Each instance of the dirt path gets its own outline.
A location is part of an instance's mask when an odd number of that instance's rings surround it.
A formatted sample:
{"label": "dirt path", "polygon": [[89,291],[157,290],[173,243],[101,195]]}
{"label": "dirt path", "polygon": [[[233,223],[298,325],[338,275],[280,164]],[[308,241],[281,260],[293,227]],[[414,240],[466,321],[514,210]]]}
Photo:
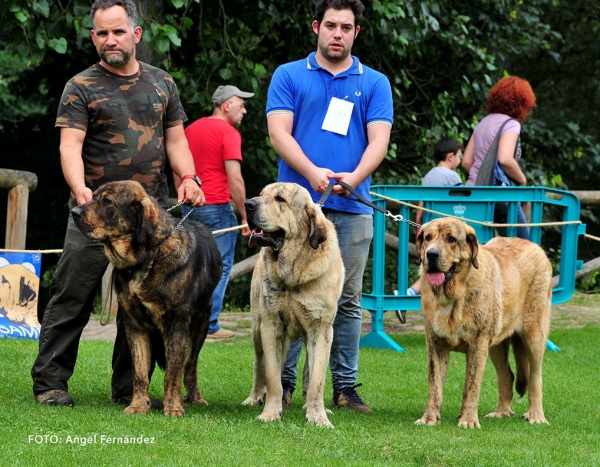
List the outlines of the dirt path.
{"label": "dirt path", "polygon": [[[590,325],[600,325],[600,294],[592,295],[577,293],[565,304],[552,306],[552,329],[579,327]],[[407,324],[401,324],[397,318],[395,312],[386,312],[384,319],[384,329],[387,334],[410,333],[423,333],[424,329],[421,311],[408,311],[406,315]],[[223,327],[234,331],[237,337],[250,336],[251,330],[251,322],[250,313],[222,313],[220,317],[220,323]],[[84,330],[82,336],[83,340],[99,340],[114,341],[116,333],[116,327],[113,316],[111,322],[105,326],[101,325],[99,319],[93,317]],[[363,332],[368,333],[371,329],[371,314],[367,311],[363,311]],[[210,343],[216,341],[208,340],[206,342]]]}

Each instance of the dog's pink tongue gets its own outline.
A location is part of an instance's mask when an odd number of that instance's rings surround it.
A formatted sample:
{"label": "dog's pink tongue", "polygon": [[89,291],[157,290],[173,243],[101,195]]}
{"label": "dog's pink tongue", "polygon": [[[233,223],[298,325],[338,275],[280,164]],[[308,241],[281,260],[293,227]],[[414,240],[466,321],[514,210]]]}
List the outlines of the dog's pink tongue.
{"label": "dog's pink tongue", "polygon": [[437,272],[433,273],[427,273],[427,277],[428,283],[432,286],[438,286],[442,285],[445,279],[445,276],[443,272]]}

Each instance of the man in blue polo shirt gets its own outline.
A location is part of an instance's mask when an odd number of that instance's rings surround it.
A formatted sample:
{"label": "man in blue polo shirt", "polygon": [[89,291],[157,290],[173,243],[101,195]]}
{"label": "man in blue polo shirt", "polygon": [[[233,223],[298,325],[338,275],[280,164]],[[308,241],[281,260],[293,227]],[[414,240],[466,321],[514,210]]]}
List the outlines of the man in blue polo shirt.
{"label": "man in blue polo shirt", "polygon": [[[350,51],[360,29],[359,23],[365,8],[359,0],[318,0],[312,30],[318,37],[317,50],[304,59],[282,65],[275,71],[268,91],[267,112],[270,142],[280,157],[278,181],[297,183],[307,188],[316,203],[331,181],[342,181],[355,188],[362,197],[369,199],[371,175],[387,154],[393,116],[392,94],[388,79],[382,74],[362,64]],[[371,412],[370,408],[357,393],[358,352],[362,321],[361,304],[362,281],[373,232],[372,209],[350,199],[348,191],[336,184],[322,211],[336,226],[346,273],[344,286],[334,324],[334,335],[330,359],[333,388],[333,406],[341,406],[361,412]],[[298,341],[290,347],[282,378],[284,407],[289,405],[296,383],[296,368],[302,342]]]}

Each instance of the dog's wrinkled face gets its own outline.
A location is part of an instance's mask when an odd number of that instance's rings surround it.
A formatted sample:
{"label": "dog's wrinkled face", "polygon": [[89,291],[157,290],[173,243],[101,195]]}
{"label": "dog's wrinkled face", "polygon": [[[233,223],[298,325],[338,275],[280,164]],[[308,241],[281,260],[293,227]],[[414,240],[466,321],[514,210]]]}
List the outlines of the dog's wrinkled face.
{"label": "dog's wrinkled face", "polygon": [[317,249],[319,244],[326,240],[325,228],[317,221],[317,214],[321,215],[319,207],[314,204],[308,190],[294,183],[274,183],[264,188],[260,196],[247,200],[245,204],[248,224],[252,232],[248,243],[250,247],[256,245],[273,248],[278,251],[289,240],[308,241],[313,249]]}
{"label": "dog's wrinkled face", "polygon": [[465,266],[478,268],[477,256],[478,252],[478,242],[473,228],[461,221],[451,218],[443,218],[434,220],[422,226],[417,238],[417,247],[428,283],[433,287],[441,286],[450,279],[454,273]]}
{"label": "dog's wrinkled face", "polygon": [[154,234],[155,230],[152,226],[158,224],[158,213],[159,207],[153,199],[147,195],[140,183],[133,181],[108,182],[93,193],[93,197],[90,201],[75,208],[71,211],[75,223],[81,232],[88,237],[105,243],[126,236],[134,236],[141,244],[150,235]]}

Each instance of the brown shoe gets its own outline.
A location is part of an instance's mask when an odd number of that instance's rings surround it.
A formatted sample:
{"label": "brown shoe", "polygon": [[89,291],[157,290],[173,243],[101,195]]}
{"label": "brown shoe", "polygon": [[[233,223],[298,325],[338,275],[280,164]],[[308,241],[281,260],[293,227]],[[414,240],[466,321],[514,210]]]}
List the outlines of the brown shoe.
{"label": "brown shoe", "polygon": [[51,405],[67,406],[71,407],[74,406],[74,402],[73,398],[69,395],[67,391],[63,390],[49,390],[42,393],[34,395],[36,400],[39,404]]}
{"label": "brown shoe", "polygon": [[236,334],[232,331],[221,328],[216,332],[212,334],[208,334],[206,338],[209,339],[226,339],[231,338]]}
{"label": "brown shoe", "polygon": [[295,389],[296,388],[284,384],[283,386],[282,403],[282,408],[285,408],[289,406],[291,402],[292,396]]}
{"label": "brown shoe", "polygon": [[339,390],[334,390],[332,401],[332,405],[335,407],[344,407],[348,409],[363,413],[370,413],[371,409],[360,397],[355,389],[363,384],[356,384],[356,385],[343,388]]}

